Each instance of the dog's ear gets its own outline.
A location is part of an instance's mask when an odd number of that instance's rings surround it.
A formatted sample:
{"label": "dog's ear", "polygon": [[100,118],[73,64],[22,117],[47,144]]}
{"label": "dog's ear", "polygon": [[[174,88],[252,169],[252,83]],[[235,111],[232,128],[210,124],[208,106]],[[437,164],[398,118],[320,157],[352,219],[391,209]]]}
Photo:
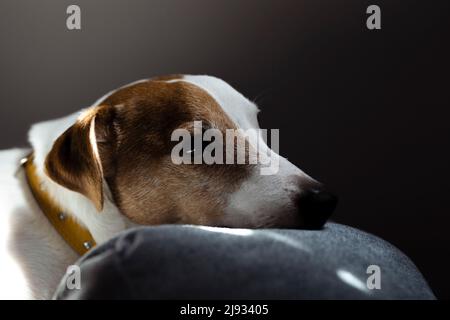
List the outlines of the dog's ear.
{"label": "dog's ear", "polygon": [[78,118],[77,122],[64,132],[55,142],[45,161],[45,169],[48,176],[57,183],[73,191],[79,192],[92,201],[99,212],[103,209],[103,178],[104,170],[99,152],[99,144],[102,144],[101,148],[104,149],[105,142],[110,142],[108,137],[110,132],[108,125],[109,111],[109,107],[103,106],[98,106],[87,110]]}

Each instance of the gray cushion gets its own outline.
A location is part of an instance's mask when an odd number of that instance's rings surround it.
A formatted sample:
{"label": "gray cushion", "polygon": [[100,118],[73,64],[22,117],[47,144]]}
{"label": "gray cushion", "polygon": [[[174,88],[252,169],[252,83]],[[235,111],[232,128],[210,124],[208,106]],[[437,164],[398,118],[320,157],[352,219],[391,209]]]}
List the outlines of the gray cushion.
{"label": "gray cushion", "polygon": [[[329,223],[321,231],[268,229],[262,230],[234,229],[168,225],[133,229],[122,234],[84,256],[78,263],[81,267],[81,290],[67,290],[64,278],[54,297],[61,299],[131,299],[135,298],[142,299],[435,299],[434,295],[412,261],[396,248],[377,237],[344,225]],[[369,276],[366,272],[369,265],[379,265],[381,274],[381,289],[368,289],[366,283]]]}

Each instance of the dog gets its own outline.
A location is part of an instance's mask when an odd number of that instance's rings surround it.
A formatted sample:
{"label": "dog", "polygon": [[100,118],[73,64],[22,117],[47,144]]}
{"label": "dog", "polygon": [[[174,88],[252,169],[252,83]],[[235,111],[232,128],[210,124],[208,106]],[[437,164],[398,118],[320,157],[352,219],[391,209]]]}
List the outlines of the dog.
{"label": "dog", "polygon": [[66,269],[93,246],[104,242],[123,230],[139,225],[186,224],[236,228],[321,228],[333,211],[338,200],[319,183],[280,155],[278,173],[264,176],[258,170],[261,164],[206,164],[194,165],[174,164],[170,157],[174,144],[170,135],[178,128],[190,129],[193,121],[200,120],[209,127],[224,131],[228,129],[258,129],[257,106],[221,79],[209,76],[172,75],[137,81],[109,93],[83,111],[60,119],[33,124],[29,132],[30,149],[11,149],[0,152],[0,198],[2,209],[0,216],[1,239],[0,298],[15,299],[47,299],[51,297]]}

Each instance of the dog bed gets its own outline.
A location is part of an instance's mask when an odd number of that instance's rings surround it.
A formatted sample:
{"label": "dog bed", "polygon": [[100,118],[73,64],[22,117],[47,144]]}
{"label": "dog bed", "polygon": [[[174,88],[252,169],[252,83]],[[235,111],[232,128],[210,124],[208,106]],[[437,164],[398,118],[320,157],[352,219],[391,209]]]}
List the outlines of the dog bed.
{"label": "dog bed", "polygon": [[329,222],[322,231],[268,229],[258,230],[168,225],[138,228],[124,232],[108,242],[92,250],[78,261],[81,272],[81,290],[71,290],[66,287],[67,275],[62,281],[54,297],[58,299],[435,299],[434,295],[422,275],[408,257],[390,244],[374,236],[350,227]]}

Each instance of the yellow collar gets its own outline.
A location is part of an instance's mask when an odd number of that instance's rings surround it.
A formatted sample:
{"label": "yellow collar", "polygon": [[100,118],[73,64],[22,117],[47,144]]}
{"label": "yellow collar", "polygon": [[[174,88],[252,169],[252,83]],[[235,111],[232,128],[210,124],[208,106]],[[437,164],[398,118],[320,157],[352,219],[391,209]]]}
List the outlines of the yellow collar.
{"label": "yellow collar", "polygon": [[61,209],[41,187],[41,183],[37,174],[36,173],[36,167],[33,162],[33,154],[31,154],[22,160],[22,164],[25,170],[26,179],[33,195],[40,208],[49,221],[60,235],[70,246],[74,250],[80,255],[82,255],[96,245],[95,241],[88,229],[79,224],[75,219]]}

